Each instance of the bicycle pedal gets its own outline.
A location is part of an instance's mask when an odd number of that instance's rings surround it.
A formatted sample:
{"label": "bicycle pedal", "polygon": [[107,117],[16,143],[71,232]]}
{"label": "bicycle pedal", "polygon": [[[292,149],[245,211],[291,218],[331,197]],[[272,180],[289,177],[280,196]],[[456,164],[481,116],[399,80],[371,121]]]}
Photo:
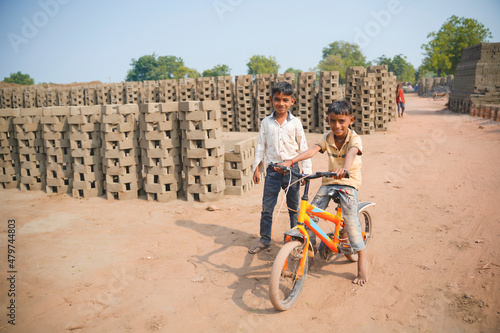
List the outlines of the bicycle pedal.
{"label": "bicycle pedal", "polygon": [[342,254],[353,255],[355,253],[350,244],[344,243],[340,243],[339,245],[339,249]]}

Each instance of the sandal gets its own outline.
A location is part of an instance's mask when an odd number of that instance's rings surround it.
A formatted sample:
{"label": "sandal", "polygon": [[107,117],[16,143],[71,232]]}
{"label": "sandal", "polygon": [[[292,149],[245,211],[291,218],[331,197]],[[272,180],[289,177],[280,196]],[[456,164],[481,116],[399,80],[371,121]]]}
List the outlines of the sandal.
{"label": "sandal", "polygon": [[248,253],[253,254],[255,254],[261,251],[269,246],[261,242],[258,242],[249,248]]}

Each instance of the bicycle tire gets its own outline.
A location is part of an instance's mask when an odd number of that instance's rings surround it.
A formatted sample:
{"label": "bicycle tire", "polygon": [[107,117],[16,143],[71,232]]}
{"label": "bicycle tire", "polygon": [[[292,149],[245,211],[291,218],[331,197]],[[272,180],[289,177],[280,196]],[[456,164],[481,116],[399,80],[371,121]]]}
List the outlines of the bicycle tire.
{"label": "bicycle tire", "polygon": [[[269,295],[271,302],[276,309],[282,311],[289,309],[295,302],[298,298],[306,279],[308,267],[308,258],[305,259],[305,266],[303,275],[300,279],[295,280],[296,273],[299,267],[299,263],[302,255],[303,244],[299,241],[290,241],[284,245],[275,258],[271,272],[269,288]],[[283,271],[284,263],[287,262],[287,270]]]}
{"label": "bicycle tire", "polygon": [[[365,248],[366,249],[367,248],[369,243],[372,236],[372,222],[371,217],[368,211],[363,211],[359,213],[359,221],[361,228],[361,230],[365,232],[366,236],[364,240]],[[349,261],[353,262],[357,262],[358,258],[357,252],[356,254],[348,255],[350,254],[345,254],[345,256]]]}

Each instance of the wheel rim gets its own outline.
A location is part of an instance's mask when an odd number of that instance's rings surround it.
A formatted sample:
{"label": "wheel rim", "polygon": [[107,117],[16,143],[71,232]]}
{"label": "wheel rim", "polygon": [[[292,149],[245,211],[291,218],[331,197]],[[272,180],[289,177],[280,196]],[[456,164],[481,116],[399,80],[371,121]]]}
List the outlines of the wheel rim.
{"label": "wheel rim", "polygon": [[[286,270],[282,270],[279,283],[279,296],[285,305],[289,299],[293,299],[298,291],[297,288],[301,283],[304,276],[298,278],[297,274],[302,256],[301,252],[301,247],[295,247],[287,258]],[[306,263],[306,267],[304,270],[304,275],[306,274],[307,266],[307,261]]]}

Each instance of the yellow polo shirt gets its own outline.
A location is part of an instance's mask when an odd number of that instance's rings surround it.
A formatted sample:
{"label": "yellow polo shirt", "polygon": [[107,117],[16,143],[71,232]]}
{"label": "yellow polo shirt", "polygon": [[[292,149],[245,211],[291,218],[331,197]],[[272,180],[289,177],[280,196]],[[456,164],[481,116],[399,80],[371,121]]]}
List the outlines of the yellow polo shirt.
{"label": "yellow polo shirt", "polygon": [[333,172],[338,169],[343,167],[346,155],[350,148],[354,147],[358,148],[358,152],[354,159],[351,167],[349,171],[350,173],[350,178],[345,178],[338,180],[331,178],[324,177],[322,181],[322,185],[338,184],[351,186],[359,190],[362,178],[361,173],[361,169],[362,163],[361,159],[362,151],[362,142],[360,136],[350,129],[348,129],[347,137],[340,150],[336,146],[334,142],[334,136],[331,131],[325,133],[317,143],[317,145],[321,148],[320,152],[322,153],[327,152],[329,159],[329,171]]}

